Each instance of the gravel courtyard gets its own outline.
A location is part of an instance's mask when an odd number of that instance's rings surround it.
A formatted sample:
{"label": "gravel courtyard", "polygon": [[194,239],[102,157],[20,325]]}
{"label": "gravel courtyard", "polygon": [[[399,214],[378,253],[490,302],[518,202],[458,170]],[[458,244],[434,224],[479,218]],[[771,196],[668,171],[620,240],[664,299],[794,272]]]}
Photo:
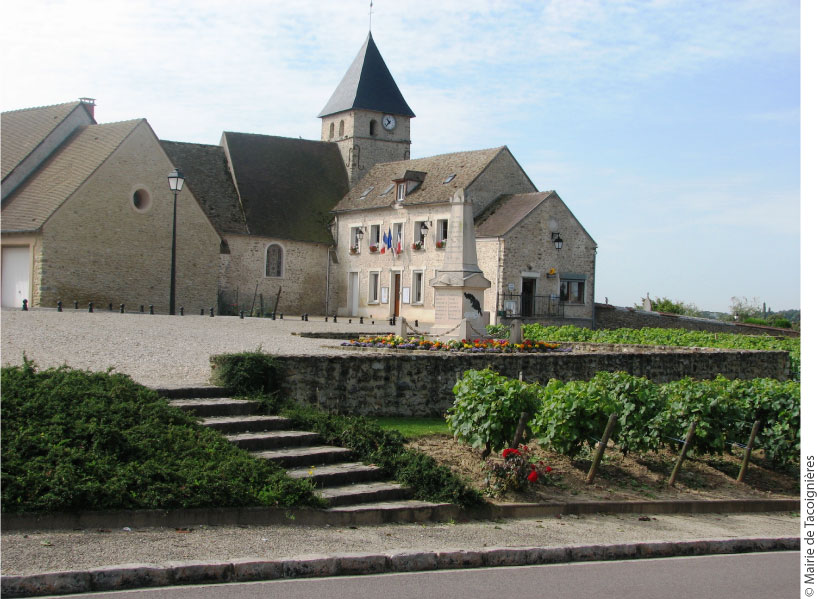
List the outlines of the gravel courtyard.
{"label": "gravel courtyard", "polygon": [[98,371],[108,369],[127,374],[139,383],[153,387],[176,387],[208,384],[210,374],[209,357],[215,354],[255,350],[260,347],[263,351],[280,355],[331,354],[341,350],[339,340],[304,338],[295,334],[302,332],[348,332],[352,337],[362,332],[369,333],[395,331],[387,322],[366,320],[362,326],[358,321],[339,317],[337,324],[313,317],[306,323],[297,316],[287,316],[282,320],[220,316],[214,317],[195,315],[178,316],[135,314],[102,311],[92,312],[69,309],[61,313],[54,310],[35,310],[27,311],[2,309],[2,364],[21,365],[24,355],[41,367],[67,365],[76,368]]}

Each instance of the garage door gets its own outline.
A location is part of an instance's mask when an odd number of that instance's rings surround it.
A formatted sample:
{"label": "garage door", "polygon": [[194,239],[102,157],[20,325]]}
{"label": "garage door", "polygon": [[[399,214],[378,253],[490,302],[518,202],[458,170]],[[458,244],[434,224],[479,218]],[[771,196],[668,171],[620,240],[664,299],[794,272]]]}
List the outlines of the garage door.
{"label": "garage door", "polygon": [[2,247],[2,307],[22,307],[22,299],[29,299],[30,278],[29,263],[29,247]]}

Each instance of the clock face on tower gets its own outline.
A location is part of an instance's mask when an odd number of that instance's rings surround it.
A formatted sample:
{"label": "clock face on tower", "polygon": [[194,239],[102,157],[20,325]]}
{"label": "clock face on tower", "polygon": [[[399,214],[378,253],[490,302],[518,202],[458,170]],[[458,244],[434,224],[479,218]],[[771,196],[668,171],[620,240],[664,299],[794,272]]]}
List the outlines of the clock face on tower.
{"label": "clock face on tower", "polygon": [[385,129],[390,131],[393,130],[396,124],[396,118],[392,115],[387,114],[383,116],[382,121],[383,126]]}

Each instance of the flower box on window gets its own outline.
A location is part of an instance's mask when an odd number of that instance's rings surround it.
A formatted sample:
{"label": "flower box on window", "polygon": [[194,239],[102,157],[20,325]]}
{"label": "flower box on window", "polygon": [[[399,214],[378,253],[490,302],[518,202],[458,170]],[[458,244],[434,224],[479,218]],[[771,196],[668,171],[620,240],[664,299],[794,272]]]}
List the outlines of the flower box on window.
{"label": "flower box on window", "polygon": [[370,253],[377,253],[379,250],[378,246],[374,244],[372,245],[370,245],[369,248]]}
{"label": "flower box on window", "polygon": [[358,254],[359,252],[359,248],[357,247],[350,247],[349,253],[352,254]]}
{"label": "flower box on window", "polygon": [[423,248],[423,244],[420,242],[414,242],[411,247],[412,247],[413,250],[422,250]]}
{"label": "flower box on window", "polygon": [[436,247],[439,249],[444,249],[446,245],[446,240],[436,241]]}

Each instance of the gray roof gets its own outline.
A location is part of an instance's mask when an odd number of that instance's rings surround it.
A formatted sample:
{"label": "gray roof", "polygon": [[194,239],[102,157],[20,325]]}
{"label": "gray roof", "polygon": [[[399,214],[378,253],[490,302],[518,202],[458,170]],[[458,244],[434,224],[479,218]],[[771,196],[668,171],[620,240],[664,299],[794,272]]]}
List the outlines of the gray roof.
{"label": "gray roof", "polygon": [[[367,173],[349,192],[335,208],[336,212],[387,207],[396,200],[393,192],[384,193],[395,180],[405,179],[408,170],[427,174],[421,184],[409,190],[403,205],[446,203],[458,188],[465,188],[473,182],[501,152],[508,150],[504,147],[446,154],[416,159],[376,164]],[[456,176],[446,184],[445,180],[452,174]]]}
{"label": "gray roof", "polygon": [[403,97],[373,40],[370,32],[366,41],[326,105],[318,116],[322,117],[353,109],[365,109],[394,114],[405,115],[411,117],[415,116]]}
{"label": "gray roof", "polygon": [[167,141],[162,140],[160,143],[175,167],[180,168],[185,176],[185,185],[198,201],[204,212],[209,218],[219,234],[247,234],[248,230],[240,202],[236,192],[224,150],[221,146]]}
{"label": "gray roof", "polygon": [[249,233],[255,235],[308,242],[331,243],[333,239],[327,226],[331,219],[330,212],[348,190],[348,176],[338,146],[333,143],[255,134],[224,132],[222,140],[233,174]]}
{"label": "gray roof", "polygon": [[3,134],[0,138],[0,156],[2,156],[2,180],[34,150],[42,143],[45,138],[77,108],[83,104],[80,100],[57,105],[29,108],[2,113],[0,126]]}
{"label": "gray roof", "polygon": [[552,191],[507,195],[501,196],[487,207],[475,220],[475,232],[477,237],[500,237],[506,234],[548,198],[557,195]]}
{"label": "gray roof", "polygon": [[96,170],[127,138],[139,126],[148,123],[143,119],[79,127],[69,139],[49,157],[36,173],[7,198],[2,207],[2,228],[4,232],[38,230],[48,219]]}

